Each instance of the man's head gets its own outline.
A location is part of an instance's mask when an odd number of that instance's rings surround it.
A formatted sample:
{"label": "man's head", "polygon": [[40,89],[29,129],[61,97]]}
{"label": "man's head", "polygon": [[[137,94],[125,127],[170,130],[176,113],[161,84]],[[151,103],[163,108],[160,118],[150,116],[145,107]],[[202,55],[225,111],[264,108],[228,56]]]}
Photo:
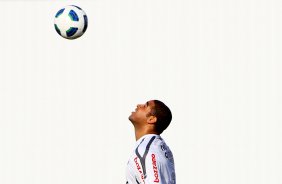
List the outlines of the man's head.
{"label": "man's head", "polygon": [[171,121],[172,117],[172,115],[170,109],[162,102],[158,100],[151,100],[143,104],[138,104],[134,112],[129,116],[129,120],[132,122],[136,129],[142,127],[140,128],[146,127],[152,129],[159,134],[161,134],[169,125]]}

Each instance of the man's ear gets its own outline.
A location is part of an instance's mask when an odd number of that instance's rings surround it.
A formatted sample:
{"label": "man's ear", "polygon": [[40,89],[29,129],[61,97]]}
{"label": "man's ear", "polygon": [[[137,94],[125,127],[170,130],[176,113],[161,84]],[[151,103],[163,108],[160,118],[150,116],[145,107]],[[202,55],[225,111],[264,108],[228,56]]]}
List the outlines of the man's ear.
{"label": "man's ear", "polygon": [[157,121],[157,117],[155,116],[151,116],[153,115],[149,116],[148,120],[147,118],[147,123],[150,124],[155,124]]}

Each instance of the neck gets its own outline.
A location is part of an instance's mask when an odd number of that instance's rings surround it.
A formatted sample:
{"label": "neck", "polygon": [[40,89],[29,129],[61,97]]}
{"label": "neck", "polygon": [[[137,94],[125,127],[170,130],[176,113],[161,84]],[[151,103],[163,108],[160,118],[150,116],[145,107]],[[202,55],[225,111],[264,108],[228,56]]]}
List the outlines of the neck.
{"label": "neck", "polygon": [[142,137],[143,136],[149,134],[155,134],[159,135],[156,131],[148,129],[141,129],[135,128],[135,135],[136,141]]}

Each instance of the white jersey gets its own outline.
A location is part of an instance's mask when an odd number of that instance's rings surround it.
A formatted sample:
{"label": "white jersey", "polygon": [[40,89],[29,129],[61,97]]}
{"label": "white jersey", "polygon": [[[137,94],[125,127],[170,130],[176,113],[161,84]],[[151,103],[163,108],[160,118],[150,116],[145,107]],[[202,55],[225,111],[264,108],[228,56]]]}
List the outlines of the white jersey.
{"label": "white jersey", "polygon": [[137,140],[135,149],[128,162],[127,167],[126,174],[127,184],[176,184],[175,172],[174,161],[172,153],[169,148],[164,141],[159,135],[149,134],[144,136]]}

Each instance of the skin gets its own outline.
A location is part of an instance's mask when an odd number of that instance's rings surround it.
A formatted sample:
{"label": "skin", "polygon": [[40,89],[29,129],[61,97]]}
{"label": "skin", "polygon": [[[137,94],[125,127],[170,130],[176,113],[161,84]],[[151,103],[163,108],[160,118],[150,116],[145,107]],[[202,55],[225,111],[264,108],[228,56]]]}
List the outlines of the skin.
{"label": "skin", "polygon": [[155,129],[155,124],[157,120],[157,117],[153,115],[150,114],[151,110],[153,109],[155,104],[153,100],[151,100],[143,104],[138,104],[135,110],[136,111],[133,111],[129,117],[129,119],[132,123],[134,127],[135,131],[135,136],[136,140],[147,134],[158,134]]}

